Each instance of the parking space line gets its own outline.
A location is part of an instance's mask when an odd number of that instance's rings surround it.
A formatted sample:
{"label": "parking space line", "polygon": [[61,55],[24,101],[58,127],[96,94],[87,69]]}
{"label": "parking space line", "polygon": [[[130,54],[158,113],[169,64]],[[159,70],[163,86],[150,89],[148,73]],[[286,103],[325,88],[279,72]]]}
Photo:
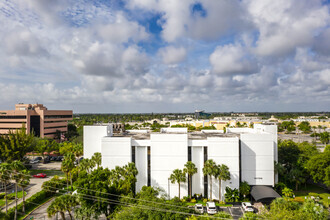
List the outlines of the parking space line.
{"label": "parking space line", "polygon": [[228,208],[231,215],[232,217],[233,215],[231,211],[231,208],[230,207],[226,207]]}

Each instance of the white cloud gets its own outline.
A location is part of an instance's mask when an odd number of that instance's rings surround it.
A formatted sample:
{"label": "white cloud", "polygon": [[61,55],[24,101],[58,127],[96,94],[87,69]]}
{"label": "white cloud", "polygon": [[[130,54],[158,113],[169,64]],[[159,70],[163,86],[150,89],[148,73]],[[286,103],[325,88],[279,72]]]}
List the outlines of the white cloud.
{"label": "white cloud", "polygon": [[162,58],[164,64],[177,64],[183,61],[186,57],[186,50],[184,47],[180,47],[168,46],[169,47],[161,48],[160,48],[158,52],[159,54]]}
{"label": "white cloud", "polygon": [[210,56],[210,64],[211,62],[213,72],[220,75],[244,74],[250,74],[257,71],[257,64],[255,60],[247,53],[246,49],[239,45],[227,45],[223,46],[218,46],[215,50]]}
{"label": "white cloud", "polygon": [[256,53],[263,56],[272,56],[270,55],[281,56],[294,52],[295,48],[301,46],[306,46],[311,44],[315,35],[319,30],[321,28],[325,27],[329,22],[329,16],[328,7],[322,4],[322,1],[296,0],[279,0],[275,1],[269,0],[247,0],[246,2],[248,10],[260,34],[257,42]]}

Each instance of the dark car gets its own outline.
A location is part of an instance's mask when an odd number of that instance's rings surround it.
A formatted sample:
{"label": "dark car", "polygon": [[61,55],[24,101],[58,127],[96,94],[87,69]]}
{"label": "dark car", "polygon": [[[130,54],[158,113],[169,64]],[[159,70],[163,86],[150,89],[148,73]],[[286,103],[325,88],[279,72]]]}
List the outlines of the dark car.
{"label": "dark car", "polygon": [[63,160],[63,156],[58,156],[57,159],[57,161],[62,161]]}

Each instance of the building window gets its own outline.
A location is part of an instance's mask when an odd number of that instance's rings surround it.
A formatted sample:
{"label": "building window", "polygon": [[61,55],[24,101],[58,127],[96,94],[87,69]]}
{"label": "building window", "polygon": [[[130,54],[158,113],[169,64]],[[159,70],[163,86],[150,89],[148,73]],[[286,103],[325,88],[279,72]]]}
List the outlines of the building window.
{"label": "building window", "polygon": [[132,150],[131,148],[132,154],[132,160],[131,160],[134,164],[135,162],[135,146],[132,146]]}
{"label": "building window", "polygon": [[26,119],[26,116],[0,116],[0,119]]}
{"label": "building window", "polygon": [[148,146],[147,149],[147,179],[148,177],[147,182],[147,186],[151,186],[151,161],[150,150],[150,146]]}
{"label": "building window", "polygon": [[72,115],[45,115],[44,117],[45,119],[56,118],[72,118]]}
{"label": "building window", "polygon": [[[208,197],[208,178],[206,174],[204,177],[204,197],[208,198],[206,197]],[[204,163],[207,161],[208,157],[207,151],[207,147],[205,145],[204,150]]]}
{"label": "building window", "polygon": [[192,161],[191,154],[191,146],[188,146],[188,161]]}

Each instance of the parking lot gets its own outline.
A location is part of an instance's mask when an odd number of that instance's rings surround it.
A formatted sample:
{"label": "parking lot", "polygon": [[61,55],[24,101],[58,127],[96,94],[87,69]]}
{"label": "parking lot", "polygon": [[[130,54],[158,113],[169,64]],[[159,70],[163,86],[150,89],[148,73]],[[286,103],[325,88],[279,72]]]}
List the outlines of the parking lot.
{"label": "parking lot", "polygon": [[[217,211],[220,212],[220,211],[225,212],[229,214],[234,218],[232,219],[237,219],[241,218],[244,214],[244,212],[241,206],[239,205],[235,205],[232,207],[221,207],[217,206]],[[204,213],[207,213],[206,207],[205,206],[203,207]]]}

